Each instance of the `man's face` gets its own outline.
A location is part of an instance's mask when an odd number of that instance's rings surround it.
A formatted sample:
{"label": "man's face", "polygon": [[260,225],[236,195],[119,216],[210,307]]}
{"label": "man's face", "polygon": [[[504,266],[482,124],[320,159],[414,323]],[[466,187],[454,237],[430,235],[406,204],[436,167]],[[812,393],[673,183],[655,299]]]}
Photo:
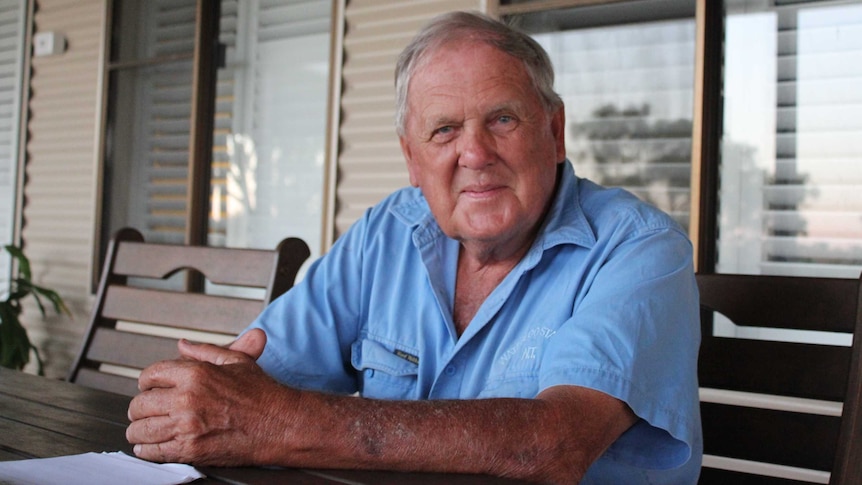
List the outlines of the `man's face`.
{"label": "man's face", "polygon": [[474,241],[492,245],[523,244],[541,220],[554,190],[557,164],[565,158],[563,108],[552,114],[547,113],[521,62],[484,43],[466,41],[446,44],[425,59],[410,81],[405,134],[400,140],[407,164],[412,185],[421,188],[440,227],[448,236],[463,242]]}

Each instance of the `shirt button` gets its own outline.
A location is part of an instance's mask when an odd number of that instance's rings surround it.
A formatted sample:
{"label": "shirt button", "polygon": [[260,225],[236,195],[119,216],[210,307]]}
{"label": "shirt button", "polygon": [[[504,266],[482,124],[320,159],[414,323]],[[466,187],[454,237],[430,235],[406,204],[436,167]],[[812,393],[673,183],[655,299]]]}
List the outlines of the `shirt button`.
{"label": "shirt button", "polygon": [[457,370],[456,366],[454,365],[450,365],[445,368],[444,373],[448,376],[452,376],[456,374]]}

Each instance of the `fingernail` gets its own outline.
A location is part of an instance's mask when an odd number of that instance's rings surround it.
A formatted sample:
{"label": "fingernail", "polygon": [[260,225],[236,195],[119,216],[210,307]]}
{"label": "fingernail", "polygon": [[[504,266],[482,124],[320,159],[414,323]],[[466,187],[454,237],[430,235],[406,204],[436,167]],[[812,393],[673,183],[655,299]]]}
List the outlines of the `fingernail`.
{"label": "fingernail", "polygon": [[140,444],[138,444],[134,446],[133,451],[135,455],[139,455],[141,451],[141,447],[142,448]]}

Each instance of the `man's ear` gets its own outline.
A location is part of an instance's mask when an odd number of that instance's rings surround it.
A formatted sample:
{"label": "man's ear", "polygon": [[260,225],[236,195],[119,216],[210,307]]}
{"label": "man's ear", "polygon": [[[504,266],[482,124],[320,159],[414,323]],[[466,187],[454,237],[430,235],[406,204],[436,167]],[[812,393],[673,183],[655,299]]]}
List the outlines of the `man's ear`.
{"label": "man's ear", "polygon": [[410,146],[405,136],[400,136],[399,139],[400,146],[405,159],[408,171],[410,183],[413,187],[419,187],[419,170],[413,158]]}
{"label": "man's ear", "polygon": [[565,106],[560,106],[551,118],[551,128],[552,134],[555,140],[555,144],[557,159],[558,162],[562,162],[566,158],[565,139]]}

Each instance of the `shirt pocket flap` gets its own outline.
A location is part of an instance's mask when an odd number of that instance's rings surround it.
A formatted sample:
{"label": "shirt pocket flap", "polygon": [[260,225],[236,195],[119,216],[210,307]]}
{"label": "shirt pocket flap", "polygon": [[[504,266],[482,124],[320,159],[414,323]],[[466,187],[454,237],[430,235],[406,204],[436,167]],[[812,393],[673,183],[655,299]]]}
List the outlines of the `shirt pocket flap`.
{"label": "shirt pocket flap", "polygon": [[354,368],[360,371],[368,369],[381,371],[394,376],[406,376],[418,374],[418,364],[407,359],[414,356],[405,352],[401,352],[404,356],[396,355],[396,351],[391,350],[382,344],[376,341],[368,339],[364,339],[356,342],[352,345],[352,351],[351,362]]}

